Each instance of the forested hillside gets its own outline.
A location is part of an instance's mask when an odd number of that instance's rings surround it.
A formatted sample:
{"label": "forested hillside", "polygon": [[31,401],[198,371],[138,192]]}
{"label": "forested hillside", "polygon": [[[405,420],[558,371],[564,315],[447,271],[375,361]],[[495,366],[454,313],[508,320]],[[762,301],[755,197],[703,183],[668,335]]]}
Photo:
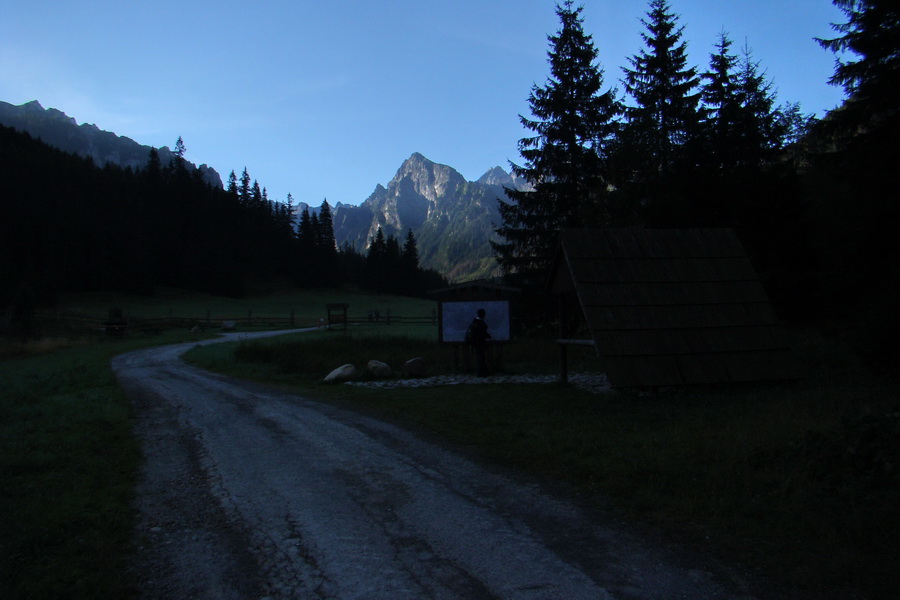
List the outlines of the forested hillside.
{"label": "forested hillside", "polygon": [[[22,294],[38,300],[50,300],[60,291],[101,289],[151,293],[156,286],[173,286],[232,296],[242,295],[248,282],[289,279],[303,286],[365,284],[366,273],[374,268],[365,255],[337,252],[331,223],[318,218],[312,230],[296,230],[289,205],[269,202],[263,189],[244,172],[239,184],[232,178],[226,191],[205,182],[199,170],[188,167],[178,154],[169,164],[162,164],[155,150],[150,151],[145,168],[136,170],[109,165],[99,169],[92,160],[61,152],[10,128],[0,127],[0,179],[3,183],[0,216],[0,306],[7,306]],[[388,263],[388,278],[378,281],[381,288],[393,286],[407,293],[421,293],[425,288],[443,285],[440,276],[419,270],[417,262],[411,269],[396,270]]]}

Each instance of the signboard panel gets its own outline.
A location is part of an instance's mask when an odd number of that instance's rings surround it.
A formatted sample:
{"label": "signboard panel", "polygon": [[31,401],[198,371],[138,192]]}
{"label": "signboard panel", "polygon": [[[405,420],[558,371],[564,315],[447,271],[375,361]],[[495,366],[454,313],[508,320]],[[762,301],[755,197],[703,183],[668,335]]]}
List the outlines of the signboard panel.
{"label": "signboard panel", "polygon": [[463,301],[441,302],[441,343],[464,343],[466,330],[476,315],[478,309],[483,308],[486,312],[485,319],[492,342],[510,342],[510,324],[509,301],[503,300],[484,300],[480,301]]}

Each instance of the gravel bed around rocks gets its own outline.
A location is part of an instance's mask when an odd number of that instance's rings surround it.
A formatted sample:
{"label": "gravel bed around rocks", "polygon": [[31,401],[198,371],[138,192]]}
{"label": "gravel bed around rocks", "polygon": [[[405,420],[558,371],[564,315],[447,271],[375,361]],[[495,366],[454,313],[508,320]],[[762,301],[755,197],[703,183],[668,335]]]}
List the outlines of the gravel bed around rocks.
{"label": "gravel bed around rocks", "polygon": [[[558,375],[534,374],[515,375],[499,374],[482,377],[469,374],[452,374],[413,379],[400,379],[369,381],[357,381],[345,382],[346,385],[365,387],[390,389],[397,388],[411,388],[456,385],[483,384],[550,384],[559,382]],[[612,390],[605,373],[597,374],[593,373],[569,374],[569,384],[577,388],[594,393],[604,393]]]}

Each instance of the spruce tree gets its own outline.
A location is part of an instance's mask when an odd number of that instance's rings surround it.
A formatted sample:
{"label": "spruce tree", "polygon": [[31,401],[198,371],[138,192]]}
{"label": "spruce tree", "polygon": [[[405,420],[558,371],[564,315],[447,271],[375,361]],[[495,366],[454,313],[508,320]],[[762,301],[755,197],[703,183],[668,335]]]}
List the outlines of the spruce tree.
{"label": "spruce tree", "polygon": [[263,204],[263,197],[261,189],[259,184],[257,180],[254,180],[251,188],[250,199],[250,204],[253,208],[255,212],[259,213],[261,208]]}
{"label": "spruce tree", "polygon": [[365,262],[365,283],[366,287],[377,291],[381,290],[387,270],[386,262],[387,254],[386,240],[381,226],[379,226],[370,243]]}
{"label": "spruce tree", "polygon": [[297,234],[298,240],[298,245],[300,253],[300,260],[304,261],[308,260],[316,245],[316,233],[313,227],[312,220],[308,206],[304,206],[300,215]]}
{"label": "spruce tree", "polygon": [[186,166],[186,162],[183,155],[186,153],[186,147],[181,136],[179,136],[175,144],[173,151],[174,157],[169,164],[168,168],[173,175],[183,179],[187,173]]}
{"label": "spruce tree", "polygon": [[700,81],[696,68],[687,66],[687,43],[682,41],[683,27],[678,25],[678,16],[672,12],[668,0],[651,0],[647,18],[640,20],[647,31],[640,35],[646,47],[628,60],[632,68],[624,68],[624,88],[634,103],[625,107],[627,122],[623,134],[623,156],[627,158],[627,170],[645,181],[667,176],[683,164],[692,145],[698,139],[700,115],[699,111],[700,93],[698,89]]}
{"label": "spruce tree", "polygon": [[317,246],[325,251],[336,252],[334,231],[333,224],[333,218],[331,208],[326,198],[320,207],[318,217]]}
{"label": "spruce tree", "polygon": [[408,294],[418,292],[419,258],[416,239],[411,227],[407,233],[400,255],[400,262],[399,267],[401,282],[401,287],[400,292]]}
{"label": "spruce tree", "polygon": [[158,181],[161,175],[161,163],[157,149],[151,147],[149,154],[148,162],[145,171],[150,178]]}
{"label": "spruce tree", "polygon": [[408,231],[401,253],[401,258],[405,266],[405,270],[409,272],[415,271],[419,265],[419,256],[417,246],[417,241],[411,227]]}
{"label": "spruce tree", "polygon": [[900,72],[900,4],[892,0],[833,0],[833,4],[843,11],[847,19],[846,23],[832,24],[832,28],[841,35],[831,39],[816,39],[821,46],[838,54],[833,75],[828,82],[833,85],[842,86],[847,95],[847,100],[838,110],[832,111],[824,123],[829,133],[856,140],[861,148],[867,143],[866,138],[872,135],[878,145],[893,138],[895,150],[900,121],[900,94],[897,83]]}
{"label": "spruce tree", "polygon": [[767,79],[758,62],[753,59],[750,49],[746,46],[743,50],[743,59],[739,73],[739,89],[742,102],[743,125],[739,130],[741,146],[745,164],[751,168],[760,168],[772,163],[785,146],[792,128],[803,124],[792,125],[790,111],[795,110],[799,113],[799,105],[776,106],[776,96],[773,83]]}
{"label": "spruce tree", "polygon": [[238,188],[238,194],[240,202],[243,206],[250,206],[251,202],[251,179],[246,166],[243,170],[240,180],[240,184]]}
{"label": "spruce tree", "polygon": [[811,203],[819,219],[819,230],[836,233],[817,239],[820,260],[827,270],[821,275],[822,287],[831,296],[829,303],[837,315],[851,315],[856,321],[848,326],[867,347],[866,352],[891,369],[900,357],[897,334],[900,329],[897,307],[900,302],[900,272],[896,258],[900,253],[900,237],[896,233],[896,224],[900,219],[900,204],[896,200],[900,178],[900,94],[897,82],[900,71],[900,5],[894,0],[832,0],[846,17],[846,22],[832,25],[838,37],[817,40],[824,48],[837,54],[834,72],[829,82],[844,89],[848,98],[815,126],[813,139],[819,144],[813,163]]}
{"label": "spruce tree", "polygon": [[331,209],[326,198],[319,209],[316,232],[316,244],[317,266],[320,284],[328,286],[338,285],[340,279],[338,255],[336,246]]}
{"label": "spruce tree", "polygon": [[725,32],[721,32],[715,46],[716,52],[710,55],[710,69],[701,75],[702,80],[701,93],[704,107],[702,111],[704,128],[704,162],[716,170],[728,170],[740,162],[740,154],[736,143],[739,124],[742,120],[742,104],[739,92],[739,83],[736,69],[739,58],[730,51],[732,42]]}
{"label": "spruce tree", "polygon": [[227,181],[226,190],[228,194],[234,198],[238,198],[238,191],[237,178],[234,170],[232,170],[229,175]]}
{"label": "spruce tree", "polygon": [[[556,247],[559,231],[563,228],[589,224],[604,225],[608,220],[608,174],[606,168],[607,149],[615,132],[615,120],[620,110],[614,90],[603,91],[603,70],[596,64],[597,54],[592,38],[583,31],[582,7],[574,8],[570,0],[555,6],[562,28],[554,35],[548,36],[550,75],[543,86],[534,86],[528,99],[533,119],[519,115],[521,124],[536,135],[521,139],[518,146],[524,164],[511,164],[514,174],[527,180],[532,188],[527,190],[506,189],[511,202],[499,202],[502,224],[496,231],[504,241],[492,243],[497,259],[505,273],[524,285],[531,283],[540,285]],[[594,222],[585,222],[589,214]]]}
{"label": "spruce tree", "polygon": [[296,274],[302,285],[309,286],[317,283],[310,279],[316,276],[314,267],[315,262],[318,219],[313,224],[313,216],[310,215],[308,206],[304,206],[300,214],[300,221],[297,226],[297,257],[295,267]]}

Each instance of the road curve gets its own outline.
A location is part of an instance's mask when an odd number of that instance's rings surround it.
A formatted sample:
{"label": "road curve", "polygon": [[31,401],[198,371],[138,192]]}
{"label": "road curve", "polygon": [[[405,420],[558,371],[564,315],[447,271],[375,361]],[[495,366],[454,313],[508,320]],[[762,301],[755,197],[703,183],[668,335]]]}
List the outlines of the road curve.
{"label": "road curve", "polygon": [[[602,523],[567,500],[528,483],[485,468],[389,424],[260,385],[206,372],[183,363],[179,356],[196,343],[139,350],[114,358],[112,365],[120,383],[136,404],[136,427],[146,459],[137,493],[139,547],[134,574],[144,598],[399,599],[601,599],[753,598],[734,573],[646,543],[615,525]],[[235,334],[244,337],[272,334]]]}

